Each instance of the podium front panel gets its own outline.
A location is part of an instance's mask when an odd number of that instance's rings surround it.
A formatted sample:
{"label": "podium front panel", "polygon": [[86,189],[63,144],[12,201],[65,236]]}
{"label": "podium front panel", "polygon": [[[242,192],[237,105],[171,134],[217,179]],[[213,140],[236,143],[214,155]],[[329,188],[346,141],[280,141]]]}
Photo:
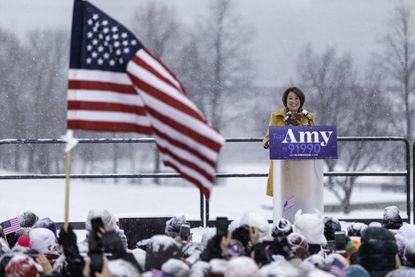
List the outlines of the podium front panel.
{"label": "podium front panel", "polygon": [[295,214],[297,210],[301,209],[303,213],[315,213],[314,209],[318,209],[322,214],[324,211],[323,188],[323,160],[273,160],[273,177],[274,211],[273,219],[275,223],[279,218],[284,217],[293,223]]}

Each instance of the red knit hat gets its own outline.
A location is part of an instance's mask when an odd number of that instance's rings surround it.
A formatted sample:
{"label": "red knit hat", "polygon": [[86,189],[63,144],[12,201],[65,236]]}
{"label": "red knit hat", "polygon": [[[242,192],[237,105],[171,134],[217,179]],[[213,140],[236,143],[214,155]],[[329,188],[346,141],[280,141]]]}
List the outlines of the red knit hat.
{"label": "red knit hat", "polygon": [[32,247],[30,241],[29,237],[25,235],[21,235],[18,239],[18,242],[17,242],[19,246],[30,248]]}

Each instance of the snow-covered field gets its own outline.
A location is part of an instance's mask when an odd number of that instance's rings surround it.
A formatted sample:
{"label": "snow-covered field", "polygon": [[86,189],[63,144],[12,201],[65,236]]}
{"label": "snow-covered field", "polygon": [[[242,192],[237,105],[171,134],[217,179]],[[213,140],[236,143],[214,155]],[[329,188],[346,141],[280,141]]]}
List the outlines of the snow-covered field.
{"label": "snow-covered field", "polygon": [[[90,208],[105,208],[119,217],[130,216],[155,216],[160,215],[167,216],[184,214],[187,219],[200,219],[200,193],[194,186],[157,185],[153,184],[144,185],[132,184],[123,181],[115,185],[112,180],[105,180],[105,182],[74,179],[71,183],[70,198],[70,221],[84,221]],[[65,180],[61,179],[54,180],[0,180],[0,221],[11,218],[27,210],[33,211],[40,217],[49,217],[55,221],[62,222],[64,217],[64,202]],[[265,178],[229,178],[213,189],[210,205],[210,219],[219,216],[226,216],[232,219],[239,218],[245,211],[256,211],[271,219],[273,211],[266,207],[272,207],[272,198],[265,196]],[[382,192],[376,188],[363,188],[359,187],[354,190],[352,197],[352,203],[372,203],[390,201],[405,201],[406,196],[404,193]],[[339,218],[378,218],[382,217],[383,208],[378,210],[370,210],[354,211],[347,215],[341,213],[331,214]],[[325,204],[335,204],[339,202],[332,193],[325,191]],[[257,168],[253,166],[252,172],[266,172],[266,168]],[[11,172],[0,171],[1,175],[12,174]],[[401,216],[406,217],[406,211],[401,211]],[[233,173],[242,172],[235,169]]]}

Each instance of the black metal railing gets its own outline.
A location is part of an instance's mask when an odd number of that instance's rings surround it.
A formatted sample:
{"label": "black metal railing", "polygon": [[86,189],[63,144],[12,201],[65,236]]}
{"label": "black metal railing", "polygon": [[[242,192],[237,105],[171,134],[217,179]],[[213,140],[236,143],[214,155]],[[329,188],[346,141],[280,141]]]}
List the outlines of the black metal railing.
{"label": "black metal railing", "polygon": [[[399,137],[337,137],[338,142],[355,141],[370,141],[401,142],[405,144],[405,170],[401,171],[346,171],[324,172],[324,176],[402,176],[406,178],[406,206],[408,222],[411,214],[411,182],[410,148],[410,144],[405,138]],[[80,179],[117,178],[121,179],[130,178],[182,178],[178,173],[146,173],[118,174],[114,173],[112,174],[71,174],[69,178],[76,179]],[[150,138],[93,138],[91,139],[78,139],[79,143],[90,143],[94,144],[107,143],[154,143],[154,139]],[[0,146],[14,144],[62,144],[66,142],[61,139],[4,139],[0,141]],[[64,179],[66,174],[17,174],[13,175],[0,175],[0,180],[23,179]],[[216,178],[232,178],[267,177],[267,173],[216,173]],[[200,192],[200,221],[203,227],[209,220],[209,203]],[[261,142],[263,138],[227,138],[225,143],[254,142]],[[415,155],[415,148],[413,148],[414,153]]]}

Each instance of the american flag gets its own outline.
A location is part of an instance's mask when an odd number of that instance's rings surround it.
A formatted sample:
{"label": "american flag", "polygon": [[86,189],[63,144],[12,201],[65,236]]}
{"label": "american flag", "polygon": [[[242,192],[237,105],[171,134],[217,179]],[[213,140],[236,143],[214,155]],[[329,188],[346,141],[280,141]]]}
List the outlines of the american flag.
{"label": "american flag", "polygon": [[330,269],[330,273],[331,273],[336,276],[340,277],[344,277],[345,275],[345,265],[337,259],[335,258],[332,263]]}
{"label": "american flag", "polygon": [[72,30],[70,64],[68,86],[68,129],[78,129],[83,130],[136,132],[153,136],[165,165],[173,168],[184,178],[197,186],[208,198],[213,183],[217,158],[224,140],[220,133],[210,125],[187,95],[183,87],[170,70],[148,51],[132,33],[123,26],[87,1],[75,0]]}
{"label": "american flag", "polygon": [[1,227],[2,225],[4,235],[9,235],[7,234],[13,233],[21,229],[20,223],[18,219],[19,218],[13,218],[8,220],[7,220],[1,223]]}
{"label": "american flag", "polygon": [[292,196],[290,198],[286,200],[283,206],[283,211],[285,211],[295,206],[295,198],[296,197]]}

